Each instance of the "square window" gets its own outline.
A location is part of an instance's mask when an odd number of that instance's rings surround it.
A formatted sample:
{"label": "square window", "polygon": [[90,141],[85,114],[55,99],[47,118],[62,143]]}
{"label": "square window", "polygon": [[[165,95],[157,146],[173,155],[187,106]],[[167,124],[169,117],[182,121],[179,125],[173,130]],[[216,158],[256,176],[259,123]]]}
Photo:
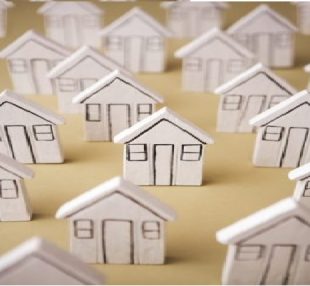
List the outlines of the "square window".
{"label": "square window", "polygon": [[270,108],[278,104],[288,98],[290,97],[286,95],[275,95],[273,96],[272,97],[269,105],[269,109]]}
{"label": "square window", "polygon": [[303,195],[305,197],[310,197],[310,181],[308,181],[305,183],[305,187]]}
{"label": "square window", "polygon": [[228,72],[233,73],[241,72],[244,68],[245,64],[245,61],[243,60],[237,59],[233,59],[228,62]]}
{"label": "square window", "polygon": [[101,105],[99,104],[86,104],[86,121],[97,122],[101,121]]}
{"label": "square window", "polygon": [[94,237],[93,233],[94,231],[93,221],[88,219],[80,219],[82,220],[78,220],[74,221],[74,234],[76,238],[85,239],[90,239]]}
{"label": "square window", "polygon": [[157,221],[146,221],[142,223],[142,229],[143,237],[146,239],[152,239],[150,240],[160,239],[160,223]]}
{"label": "square window", "polygon": [[40,141],[52,141],[56,139],[54,137],[52,125],[34,125],[33,127],[33,131],[35,139],[35,140]]}
{"label": "square window", "polygon": [[68,78],[60,78],[59,80],[58,78],[59,86],[59,90],[63,92],[71,92],[78,91],[78,84],[77,80]]}
{"label": "square window", "polygon": [[54,16],[48,16],[47,19],[48,26],[49,25],[53,27],[61,27],[62,25],[62,19],[60,17]]}
{"label": "square window", "polygon": [[185,60],[185,69],[188,71],[201,71],[202,69],[202,63],[201,59],[194,58],[190,58]]}
{"label": "square window", "polygon": [[28,69],[26,60],[22,59],[13,59],[15,60],[10,60],[8,61],[9,65],[9,68],[12,73],[26,73]]}
{"label": "square window", "polygon": [[267,126],[264,131],[263,136],[263,140],[266,141],[280,141],[282,138],[282,136],[284,129],[283,127],[271,126]]}
{"label": "square window", "polygon": [[139,121],[147,117],[152,114],[152,104],[138,104],[137,108],[138,120]]}
{"label": "square window", "polygon": [[147,49],[152,50],[160,50],[163,46],[163,42],[162,38],[158,37],[151,37],[147,39]]}
{"label": "square window", "polygon": [[238,246],[236,254],[236,260],[243,261],[257,260],[258,259],[262,257],[263,250],[263,246],[255,245],[256,246],[252,246],[248,245],[250,246]]}
{"label": "square window", "polygon": [[0,197],[3,199],[14,199],[18,198],[17,182],[14,180],[1,180],[0,183]]}
{"label": "square window", "polygon": [[181,20],[183,18],[183,14],[181,10],[181,9],[176,8],[172,8],[170,11],[170,14],[171,18],[172,18],[176,20]]}
{"label": "square window", "polygon": [[276,42],[279,47],[285,48],[291,46],[292,42],[292,38],[290,34],[286,33],[281,33],[275,36],[276,38]]}
{"label": "square window", "polygon": [[228,96],[224,96],[223,102],[223,106],[222,109],[227,111],[231,111],[240,110],[241,108],[242,100],[242,96],[240,95],[226,95]]}
{"label": "square window", "polygon": [[181,156],[181,160],[184,161],[198,161],[201,159],[202,153],[202,145],[198,144],[192,145],[183,144],[185,145],[182,145]]}
{"label": "square window", "polygon": [[128,144],[126,148],[127,160],[130,161],[146,161],[147,159],[147,145],[145,144]]}
{"label": "square window", "polygon": [[247,46],[249,40],[249,36],[246,34],[237,34],[233,36],[233,37],[236,41],[241,43],[242,45]]}
{"label": "square window", "polygon": [[108,37],[107,39],[107,43],[108,49],[115,50],[121,50],[123,45],[123,42],[121,37],[111,36],[113,37]]}
{"label": "square window", "polygon": [[305,256],[305,261],[309,262],[310,260],[310,247],[309,245],[306,249]]}
{"label": "square window", "polygon": [[94,28],[99,27],[99,19],[97,17],[91,16],[84,16],[83,21],[84,26],[90,28]]}

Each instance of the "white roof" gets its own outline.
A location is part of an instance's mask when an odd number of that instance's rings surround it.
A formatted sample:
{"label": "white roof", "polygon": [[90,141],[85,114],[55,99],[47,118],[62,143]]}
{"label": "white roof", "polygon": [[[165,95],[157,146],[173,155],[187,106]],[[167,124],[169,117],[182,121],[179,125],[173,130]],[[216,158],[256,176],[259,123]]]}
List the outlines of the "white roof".
{"label": "white roof", "polygon": [[112,83],[117,79],[140,91],[142,93],[148,97],[152,98],[154,101],[162,103],[163,102],[163,98],[142,85],[135,80],[123,74],[119,71],[115,70],[105,77],[98,81],[94,84],[88,88],[83,91],[79,94],[73,98],[73,103],[83,103],[88,100],[87,99],[91,97],[97,93],[101,90],[108,86]]}
{"label": "white roof", "polygon": [[0,168],[2,168],[11,173],[19,177],[24,178],[29,178],[29,179],[34,177],[34,172],[28,167],[5,155],[1,153],[0,154]]}
{"label": "white roof", "polygon": [[216,1],[216,2],[203,1],[199,1],[181,0],[177,0],[175,1],[164,1],[160,3],[160,6],[165,9],[168,9],[173,7],[178,6],[186,8],[190,6],[197,7],[206,7],[213,6],[216,8],[222,9],[226,9],[230,6],[228,4],[224,2],[220,2]]}
{"label": "white roof", "polygon": [[41,14],[49,14],[54,12],[53,9],[57,7],[57,6],[62,8],[62,15],[64,11],[64,9],[66,9],[68,13],[66,14],[70,14],[72,13],[71,9],[67,9],[71,6],[78,6],[87,12],[94,14],[102,14],[103,11],[100,9],[94,4],[88,1],[48,1],[48,2],[44,4],[38,9],[38,13]]}
{"label": "white roof", "polygon": [[180,58],[186,57],[210,42],[212,40],[215,38],[219,38],[222,42],[226,43],[227,46],[246,57],[251,58],[255,58],[254,54],[247,49],[243,46],[238,43],[225,33],[217,28],[212,28],[211,30],[203,34],[175,52],[175,57]]}
{"label": "white roof", "polygon": [[35,115],[44,119],[54,124],[64,124],[64,118],[56,113],[52,112],[45,108],[32,101],[29,100],[22,96],[8,90],[4,90],[0,95],[0,107],[7,102],[13,103],[14,104],[19,107],[28,111],[29,111]]}
{"label": "white roof", "polygon": [[310,214],[292,198],[288,198],[280,201],[247,217],[221,230],[216,233],[216,237],[219,242],[225,244],[236,244],[242,240],[244,240],[258,233],[268,230],[268,226],[273,225],[282,220],[286,218],[293,217],[296,213],[300,215],[304,219],[310,223]]}
{"label": "white roof", "polygon": [[271,70],[260,63],[258,63],[247,70],[243,72],[234,78],[228,81],[217,88],[216,87],[215,93],[220,94],[225,94],[236,87],[241,85],[246,82],[250,81],[251,79],[252,78],[259,74],[264,74],[266,77],[266,79],[270,79],[274,84],[279,86],[282,90],[286,90],[286,92],[290,94],[294,94],[298,91],[294,88],[283,79],[277,75]]}
{"label": "white roof", "polygon": [[159,110],[151,115],[135,124],[129,128],[121,132],[114,137],[114,143],[124,143],[126,144],[138,137],[142,134],[146,132],[159,122],[165,120],[169,122],[195,138],[199,141],[204,144],[213,144],[214,142],[212,137],[204,131],[193,124],[187,120],[183,118],[168,108],[164,107]]}
{"label": "white roof", "polygon": [[11,8],[15,6],[14,3],[13,3],[9,1],[4,0],[0,0],[0,7],[1,5],[7,8]]}
{"label": "white roof", "polygon": [[125,23],[130,19],[133,17],[137,17],[140,18],[147,24],[164,36],[169,37],[171,36],[171,32],[163,26],[156,20],[148,14],[138,7],[134,7],[109,25],[100,31],[100,36],[104,36],[108,34],[112,31]]}
{"label": "white roof", "polygon": [[306,72],[310,73],[310,64],[309,64],[305,66],[304,69]]}
{"label": "white roof", "polygon": [[264,14],[266,13],[276,20],[277,22],[282,24],[282,25],[287,27],[288,29],[293,31],[297,31],[297,27],[284,17],[272,9],[267,5],[263,4],[261,4],[249,13],[236,22],[227,29],[227,34],[232,34],[236,32],[241,28],[247,25],[251,21],[255,18],[261,16],[259,15]]}
{"label": "white roof", "polygon": [[24,44],[30,41],[34,42],[61,55],[66,56],[70,55],[70,51],[66,48],[54,41],[43,36],[32,30],[29,30],[19,37],[0,52],[0,58],[6,58],[10,56],[23,47]]}
{"label": "white roof", "polygon": [[102,54],[94,48],[89,46],[83,46],[68,57],[55,66],[53,69],[51,69],[47,76],[50,78],[54,78],[59,76],[64,73],[68,70],[76,66],[78,66],[78,63],[83,59],[89,56],[93,58],[101,64],[112,70],[119,70],[126,74],[130,73],[125,69],[120,66],[115,62],[111,59]]}
{"label": "white roof", "polygon": [[310,104],[310,91],[304,90],[303,90],[278,104],[263,112],[259,114],[250,120],[250,124],[256,126],[262,126],[269,123],[270,122],[282,115],[297,107],[303,103],[307,103],[306,102]]}
{"label": "white roof", "polygon": [[[71,254],[57,247],[51,243],[38,237],[33,237],[2,256],[0,259],[0,276],[9,269],[18,268],[18,264],[22,264],[27,263],[27,258],[34,256],[41,258],[44,263],[49,264],[58,269],[56,271],[63,271],[66,275],[71,274],[74,279],[85,283],[82,284],[91,284],[100,285],[104,282],[103,276],[94,269]],[[37,269],[32,269],[33,273],[35,276]],[[47,285],[53,283],[53,281],[47,281]],[[57,282],[57,277],[55,277],[54,283]],[[44,276],[44,273],[37,273],[38,274]],[[21,277],[20,285],[23,282]]]}
{"label": "white roof", "polygon": [[289,179],[292,180],[302,180],[306,178],[310,177],[310,163],[307,163],[289,172]]}
{"label": "white roof", "polygon": [[156,198],[150,194],[143,190],[137,186],[127,181],[120,177],[114,177],[114,178],[103,183],[81,195],[66,203],[60,207],[56,214],[56,218],[60,219],[69,217],[78,212],[86,208],[90,207],[97,202],[112,194],[116,192],[123,194],[128,197],[132,198],[134,202],[140,203],[152,212],[165,220],[174,220],[176,217],[174,210],[164,204]]}

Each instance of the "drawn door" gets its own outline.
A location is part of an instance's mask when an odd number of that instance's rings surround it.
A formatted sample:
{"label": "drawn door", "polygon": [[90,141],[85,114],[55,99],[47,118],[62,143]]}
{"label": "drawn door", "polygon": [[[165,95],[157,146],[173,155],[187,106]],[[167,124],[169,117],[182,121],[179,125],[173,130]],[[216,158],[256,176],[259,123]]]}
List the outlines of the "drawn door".
{"label": "drawn door", "polygon": [[292,245],[282,245],[280,246],[273,246],[271,252],[269,259],[268,264],[263,280],[262,284],[269,285],[284,285],[288,284],[292,262],[293,262],[296,250],[296,246]]}
{"label": "drawn door", "polygon": [[222,77],[223,79],[222,72],[223,72],[222,65],[222,61],[219,59],[211,59],[206,62],[206,76],[205,74],[206,82],[205,91],[212,91],[219,86],[222,82]]}
{"label": "drawn door", "polygon": [[53,92],[52,85],[50,80],[47,76],[48,72],[49,72],[50,68],[48,60],[40,59],[32,59],[31,62],[33,79],[36,93],[41,94],[52,94]]}
{"label": "drawn door", "polygon": [[142,70],[143,68],[143,63],[142,65],[143,57],[143,38],[139,37],[131,37],[126,39],[125,58],[125,67],[131,71],[134,72],[138,72]]}
{"label": "drawn door", "polygon": [[309,133],[309,129],[307,128],[295,128],[295,127],[289,129],[288,135],[284,150],[282,154],[282,156],[280,166],[283,167],[297,167],[301,165],[304,153],[305,153],[305,149]]}
{"label": "drawn door", "polygon": [[153,164],[154,172],[154,185],[171,185],[173,184],[173,180],[174,158],[174,145],[170,144],[156,144],[158,145],[154,145],[154,154],[153,156],[154,160]]}
{"label": "drawn door", "polygon": [[103,258],[104,263],[117,264],[134,264],[133,253],[134,248],[133,233],[133,226],[131,221],[123,220],[104,220],[103,223],[103,231],[102,235],[103,239]]}
{"label": "drawn door", "polygon": [[25,163],[35,163],[35,158],[29,135],[27,131],[25,126],[20,126],[16,125],[18,126],[5,126],[5,131],[7,138],[8,143],[12,158],[13,158],[20,162]]}
{"label": "drawn door", "polygon": [[65,42],[67,46],[72,47],[79,47],[80,43],[80,36],[82,32],[82,31],[79,30],[79,24],[78,19],[74,16],[65,16],[64,19],[64,32],[65,30],[64,36]]}
{"label": "drawn door", "polygon": [[252,95],[248,97],[248,100],[241,116],[240,121],[239,128],[239,132],[251,132],[253,131],[253,127],[249,125],[249,121],[255,116],[260,113],[265,109],[266,103],[266,96],[264,95]]}
{"label": "drawn door", "polygon": [[269,66],[271,63],[271,52],[272,54],[271,45],[271,37],[269,34],[261,33],[256,36],[255,47],[254,47],[257,58],[259,59],[262,64]]}
{"label": "drawn door", "polygon": [[130,106],[126,104],[109,104],[108,107],[108,124],[109,134],[110,140],[113,140],[113,137],[122,131],[126,129],[131,126],[130,113]]}

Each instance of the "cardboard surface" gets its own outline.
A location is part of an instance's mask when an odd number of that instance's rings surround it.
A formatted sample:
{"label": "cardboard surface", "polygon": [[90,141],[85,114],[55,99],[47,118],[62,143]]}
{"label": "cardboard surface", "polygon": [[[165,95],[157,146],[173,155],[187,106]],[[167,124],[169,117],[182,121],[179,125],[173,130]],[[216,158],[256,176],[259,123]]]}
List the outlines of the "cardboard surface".
{"label": "cardboard surface", "polygon": [[[144,84],[164,97],[166,105],[208,132],[215,140],[215,144],[207,147],[204,185],[200,187],[146,187],[146,189],[178,212],[178,221],[167,224],[167,264],[162,266],[138,266],[98,265],[94,266],[105,274],[107,284],[219,284],[226,253],[226,248],[215,241],[215,232],[243,217],[293,194],[295,183],[288,180],[289,169],[254,168],[251,162],[255,138],[255,134],[225,134],[215,132],[218,96],[210,94],[181,93],[181,78],[180,61],[173,58],[173,52],[187,42],[172,40],[169,44],[168,71],[162,74],[153,74],[138,75],[138,79]],[[66,125],[60,127],[60,133],[65,153],[65,165],[29,165],[35,172],[35,178],[26,182],[34,213],[33,222],[0,223],[0,255],[32,236],[39,235],[50,240],[64,249],[68,249],[69,239],[68,221],[54,219],[55,212],[63,203],[110,178],[122,174],[122,145],[103,142],[83,142],[82,118],[78,115],[65,115]],[[43,32],[43,19],[35,13],[40,4],[21,0],[15,0],[16,7],[9,11],[8,37],[0,40],[0,49],[5,46],[28,29],[34,27],[38,32]],[[310,37],[297,35],[296,68],[276,72],[299,90],[305,89],[309,77],[302,71],[304,65],[310,62]],[[106,25],[134,5],[138,5],[163,22],[164,12],[157,1],[129,3],[96,3],[105,10]],[[225,27],[255,7],[258,3],[232,3],[227,15]],[[295,22],[295,6],[288,3],[270,3],[272,7]],[[0,89],[12,88],[5,63],[0,61]],[[56,111],[56,97],[30,96],[37,102]]]}

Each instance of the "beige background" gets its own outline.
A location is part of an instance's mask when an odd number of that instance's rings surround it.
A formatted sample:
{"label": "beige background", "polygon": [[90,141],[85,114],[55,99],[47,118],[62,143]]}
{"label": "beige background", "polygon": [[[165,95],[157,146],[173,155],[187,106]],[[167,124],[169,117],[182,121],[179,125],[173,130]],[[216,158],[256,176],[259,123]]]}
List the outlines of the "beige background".
{"label": "beige background", "polygon": [[[180,88],[180,62],[173,58],[173,51],[186,42],[179,41],[169,41],[169,63],[167,73],[137,76],[143,83],[164,96],[165,104],[210,133],[215,139],[215,144],[208,147],[207,152],[204,185],[200,187],[150,187],[144,188],[177,210],[178,220],[167,227],[167,264],[162,266],[135,266],[95,265],[97,269],[106,274],[108,284],[220,284],[221,269],[225,258],[226,248],[215,241],[215,232],[225,226],[241,218],[292,194],[295,182],[290,182],[287,177],[288,170],[255,168],[251,165],[251,159],[255,135],[251,134],[218,134],[215,130],[218,97],[213,94],[205,94],[183,93]],[[69,244],[67,221],[59,221],[54,219],[55,212],[63,203],[114,176],[122,174],[122,146],[109,143],[89,143],[83,141],[82,121],[79,115],[66,116],[66,125],[60,127],[61,136],[66,158],[65,165],[43,165],[31,166],[36,173],[35,179],[26,181],[34,212],[33,221],[24,223],[0,223],[0,255],[28,238],[37,235],[47,238],[66,250]],[[22,33],[31,28],[43,33],[43,21],[35,12],[40,5],[20,0],[15,0],[16,7],[9,12],[9,21],[8,36],[0,41],[0,48],[4,47]],[[303,65],[310,62],[310,37],[298,35],[297,44],[296,68],[277,72],[298,89],[304,89],[307,82],[307,76],[302,69]],[[106,11],[106,24],[134,5],[139,5],[163,22],[165,13],[160,9],[157,1],[135,3],[103,3],[97,4]],[[227,15],[226,27],[258,4],[257,3],[232,3]],[[288,3],[273,3],[269,5],[295,22],[295,7]],[[0,61],[0,89],[11,88],[10,82],[5,63]],[[31,96],[31,98],[56,111],[56,97]]]}

